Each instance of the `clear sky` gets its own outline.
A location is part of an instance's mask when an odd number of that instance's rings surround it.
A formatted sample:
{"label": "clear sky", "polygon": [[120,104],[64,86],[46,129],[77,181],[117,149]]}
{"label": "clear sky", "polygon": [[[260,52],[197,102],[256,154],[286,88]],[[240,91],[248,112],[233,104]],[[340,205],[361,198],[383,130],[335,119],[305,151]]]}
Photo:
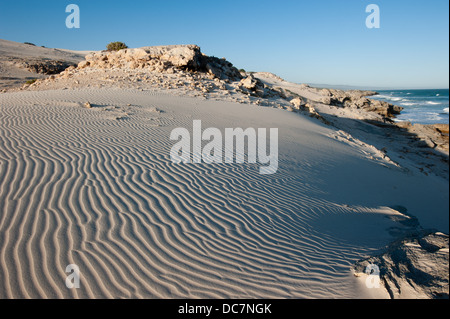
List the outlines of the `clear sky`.
{"label": "clear sky", "polygon": [[[252,71],[266,71],[276,73],[287,80],[300,83],[352,85],[375,87],[418,88],[449,88],[449,0],[443,0],[277,0],[184,0],[178,1],[126,0],[42,0],[0,0],[0,38],[20,42],[30,42],[48,47],[82,50],[101,50],[111,41],[121,41],[132,47],[172,44],[198,44],[205,54],[226,58],[237,67]],[[65,11],[66,6],[71,3],[79,5],[81,13],[81,29],[68,29],[64,23],[68,15]],[[366,25],[366,6],[373,3],[378,5],[381,11],[381,29],[368,29]]]}

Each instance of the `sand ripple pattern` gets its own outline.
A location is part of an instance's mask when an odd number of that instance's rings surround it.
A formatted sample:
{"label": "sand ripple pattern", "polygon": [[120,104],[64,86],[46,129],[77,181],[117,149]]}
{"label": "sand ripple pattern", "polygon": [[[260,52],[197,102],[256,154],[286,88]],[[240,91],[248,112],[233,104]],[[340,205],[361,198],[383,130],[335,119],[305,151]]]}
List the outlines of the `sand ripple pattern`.
{"label": "sand ripple pattern", "polygon": [[[68,90],[53,92],[29,92],[0,95],[0,298],[313,298],[331,294],[344,297],[353,297],[347,280],[350,263],[360,258],[365,249],[321,233],[311,225],[313,220],[327,214],[349,214],[348,208],[321,199],[319,188],[304,182],[313,171],[311,164],[281,157],[282,168],[274,177],[260,176],[254,165],[173,165],[169,158],[171,128],[188,123],[196,113],[196,101],[192,100],[192,114],[175,116],[171,111],[169,98],[147,92],[140,95],[133,92],[114,97],[112,93],[96,91],[79,92]],[[70,264],[78,265],[81,272],[81,289],[68,289],[65,285],[65,267]],[[294,164],[302,174],[292,176],[287,168]],[[92,109],[82,108],[84,100],[98,104]],[[168,111],[158,114],[153,109],[166,107]],[[188,99],[177,103],[189,103]]]}

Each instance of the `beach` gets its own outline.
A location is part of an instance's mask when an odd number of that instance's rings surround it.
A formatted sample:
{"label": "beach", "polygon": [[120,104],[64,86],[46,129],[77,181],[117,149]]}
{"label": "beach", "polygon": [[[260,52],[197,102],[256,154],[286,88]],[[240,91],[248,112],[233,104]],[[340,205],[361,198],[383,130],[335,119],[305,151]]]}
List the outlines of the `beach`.
{"label": "beach", "polygon": [[[329,92],[286,81],[268,73],[240,74],[219,59],[208,58],[209,71],[182,69],[196,59],[196,46],[130,49],[117,53],[95,53],[63,72],[21,87],[9,87],[0,96],[0,298],[312,298],[316,299],[415,298],[434,298],[427,285],[414,284],[402,291],[391,293],[386,280],[379,288],[367,288],[367,274],[354,268],[357,263],[370,257],[382,255],[392,242],[438,233],[447,238],[447,245],[430,251],[423,248],[421,260],[430,265],[448,263],[449,188],[448,179],[448,138],[434,130],[425,137],[435,142],[434,147],[422,147],[426,139],[398,127],[389,119],[395,109],[352,95],[351,101],[360,107],[336,104],[338,92]],[[169,154],[175,142],[169,137],[175,128],[186,128],[191,134],[195,120],[200,120],[203,128],[214,128],[224,133],[227,128],[278,128],[278,166],[275,174],[263,175],[259,173],[261,165],[252,163],[173,163]],[[66,289],[67,265],[77,265],[81,275],[80,289]],[[446,284],[432,288],[448,298],[448,271]],[[400,275],[398,280],[407,286],[409,281]],[[171,61],[168,69],[161,61]],[[123,66],[124,56],[130,59]]]}

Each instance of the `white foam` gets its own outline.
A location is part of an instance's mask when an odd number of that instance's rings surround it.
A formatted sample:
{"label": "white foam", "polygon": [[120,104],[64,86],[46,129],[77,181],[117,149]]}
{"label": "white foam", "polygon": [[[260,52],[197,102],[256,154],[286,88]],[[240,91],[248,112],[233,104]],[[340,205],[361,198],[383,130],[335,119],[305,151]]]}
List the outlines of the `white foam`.
{"label": "white foam", "polygon": [[391,97],[392,96],[382,95],[378,95],[375,97],[382,99],[390,99]]}
{"label": "white foam", "polygon": [[400,105],[405,106],[411,106],[418,105],[418,103],[408,102],[404,102],[400,103]]}
{"label": "white foam", "polygon": [[388,100],[393,101],[402,101],[403,99],[404,98],[390,96],[384,95],[378,95],[377,98],[380,99]]}

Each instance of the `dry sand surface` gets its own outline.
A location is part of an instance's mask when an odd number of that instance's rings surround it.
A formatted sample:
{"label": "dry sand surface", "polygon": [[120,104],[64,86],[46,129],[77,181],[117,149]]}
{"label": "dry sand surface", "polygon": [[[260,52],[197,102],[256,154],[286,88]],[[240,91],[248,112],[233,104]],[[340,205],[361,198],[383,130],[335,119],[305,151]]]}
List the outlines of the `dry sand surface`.
{"label": "dry sand surface", "polygon": [[30,80],[44,78],[44,74],[38,74],[29,69],[29,65],[34,65],[48,61],[62,61],[69,63],[78,64],[90,52],[86,51],[73,51],[61,49],[46,48],[27,44],[14,42],[0,39],[0,91],[6,89],[20,85]]}
{"label": "dry sand surface", "polygon": [[[61,78],[61,88],[57,79],[53,86],[0,94],[0,298],[391,298],[387,289],[367,289],[363,277],[354,276],[353,267],[358,261],[380,253],[393,241],[412,231],[430,229],[448,234],[449,216],[448,178],[432,174],[424,174],[407,160],[395,161],[376,148],[316,118],[275,108],[258,106],[218,95],[211,99],[158,88],[99,84],[91,81],[83,87],[71,88]],[[279,169],[275,175],[259,175],[259,164],[173,164],[169,156],[173,142],[169,137],[174,128],[183,127],[191,130],[193,120],[202,120],[203,128],[279,128]],[[65,268],[76,263],[81,273],[80,289],[67,289]],[[414,297],[429,297],[419,292]]]}

